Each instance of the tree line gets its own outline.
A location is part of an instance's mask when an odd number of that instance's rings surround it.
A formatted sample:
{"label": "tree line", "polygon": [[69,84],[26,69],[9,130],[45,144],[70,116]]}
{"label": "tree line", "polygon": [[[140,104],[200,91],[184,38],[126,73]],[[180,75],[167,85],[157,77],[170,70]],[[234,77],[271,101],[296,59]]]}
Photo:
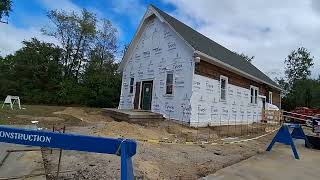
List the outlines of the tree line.
{"label": "tree line", "polygon": [[116,107],[119,101],[121,82],[121,75],[117,70],[119,65],[115,60],[118,50],[117,30],[108,19],[98,19],[95,14],[83,9],[81,13],[53,10],[46,13],[50,21],[50,25],[41,29],[42,33],[57,40],[56,44],[41,41],[36,38],[23,41],[23,47],[12,54],[0,58],[0,98],[4,98],[7,94],[14,95],[18,95],[27,103],[67,105],[73,104],[100,107]]}

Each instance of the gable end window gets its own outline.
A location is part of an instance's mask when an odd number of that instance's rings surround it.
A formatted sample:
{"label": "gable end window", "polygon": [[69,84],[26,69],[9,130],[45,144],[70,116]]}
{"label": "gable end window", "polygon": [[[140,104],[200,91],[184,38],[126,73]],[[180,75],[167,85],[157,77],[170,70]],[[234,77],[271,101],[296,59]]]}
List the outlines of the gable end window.
{"label": "gable end window", "polygon": [[251,96],[250,100],[251,104],[257,104],[258,103],[257,98],[258,100],[258,91],[259,89],[258,88],[254,86],[250,86],[250,94],[251,94],[250,98]]}
{"label": "gable end window", "polygon": [[273,92],[269,91],[269,102],[268,103],[272,104],[272,93]]}
{"label": "gable end window", "polygon": [[222,101],[226,101],[227,90],[228,78],[224,76],[220,76],[220,100]]}
{"label": "gable end window", "polygon": [[173,72],[167,72],[166,77],[166,94],[168,95],[172,95],[173,93]]}
{"label": "gable end window", "polygon": [[130,78],[130,94],[134,93],[133,92],[134,86],[134,78]]}

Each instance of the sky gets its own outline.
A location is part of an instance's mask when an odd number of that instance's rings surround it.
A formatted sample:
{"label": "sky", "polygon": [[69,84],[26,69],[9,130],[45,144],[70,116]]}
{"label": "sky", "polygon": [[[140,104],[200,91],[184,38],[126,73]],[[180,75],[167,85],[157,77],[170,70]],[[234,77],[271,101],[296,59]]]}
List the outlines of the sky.
{"label": "sky", "polygon": [[283,76],[284,68],[284,61],[288,54],[293,50],[303,46],[309,50],[314,58],[315,65],[312,69],[312,77],[318,77],[320,69],[320,0],[270,0],[266,1],[260,0],[227,0],[225,1],[217,0],[133,0],[13,0],[13,11],[8,18],[9,24],[4,24],[0,23],[0,55],[4,56],[14,52],[22,47],[21,41],[36,37],[41,40],[50,42],[57,43],[55,39],[41,34],[40,29],[47,26],[49,22],[46,16],[47,10],[58,9],[79,12],[84,8],[96,14],[98,18],[108,18],[118,30],[118,45],[122,48],[125,44],[129,44],[149,4],[154,5],[185,23],[211,39],[231,50],[251,56],[255,56],[253,64],[272,78]]}

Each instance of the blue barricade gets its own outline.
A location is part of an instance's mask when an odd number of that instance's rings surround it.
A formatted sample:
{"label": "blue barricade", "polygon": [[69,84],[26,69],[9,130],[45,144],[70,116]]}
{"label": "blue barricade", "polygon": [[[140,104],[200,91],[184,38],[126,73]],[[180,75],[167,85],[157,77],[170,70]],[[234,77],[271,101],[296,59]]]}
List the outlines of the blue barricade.
{"label": "blue barricade", "polygon": [[[275,143],[276,142],[288,145],[290,145],[292,149],[294,155],[296,159],[299,159],[299,156],[297,150],[293,141],[293,139],[304,139],[306,144],[309,144],[308,140],[305,135],[303,130],[300,124],[296,124],[284,123],[279,130],[266,150],[267,151],[271,151],[272,148]],[[290,133],[289,128],[293,129],[293,130],[290,135]]]}
{"label": "blue barricade", "polygon": [[57,148],[67,150],[72,150],[90,152],[102,153],[111,154],[115,154],[121,156],[121,179],[124,180],[130,179],[129,180],[134,179],[133,172],[132,161],[131,157],[136,154],[137,145],[135,141],[124,139],[117,139],[98,137],[89,136],[72,134],[65,134],[52,132],[23,129],[0,126],[0,142],[2,142],[27,145],[44,147]]}

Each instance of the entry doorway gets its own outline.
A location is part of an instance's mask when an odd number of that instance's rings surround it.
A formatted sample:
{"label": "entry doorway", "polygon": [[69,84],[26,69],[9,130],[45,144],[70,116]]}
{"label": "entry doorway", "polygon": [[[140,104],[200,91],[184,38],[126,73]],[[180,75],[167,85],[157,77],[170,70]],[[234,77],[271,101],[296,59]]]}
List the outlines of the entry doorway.
{"label": "entry doorway", "polygon": [[144,81],[142,82],[142,86],[141,99],[140,108],[144,110],[151,110],[152,97],[153,85],[153,81]]}
{"label": "entry doorway", "polygon": [[139,109],[139,105],[140,95],[141,86],[141,82],[136,82],[136,87],[134,99],[134,109]]}
{"label": "entry doorway", "polygon": [[262,109],[265,110],[266,110],[266,96],[260,96],[262,101]]}

